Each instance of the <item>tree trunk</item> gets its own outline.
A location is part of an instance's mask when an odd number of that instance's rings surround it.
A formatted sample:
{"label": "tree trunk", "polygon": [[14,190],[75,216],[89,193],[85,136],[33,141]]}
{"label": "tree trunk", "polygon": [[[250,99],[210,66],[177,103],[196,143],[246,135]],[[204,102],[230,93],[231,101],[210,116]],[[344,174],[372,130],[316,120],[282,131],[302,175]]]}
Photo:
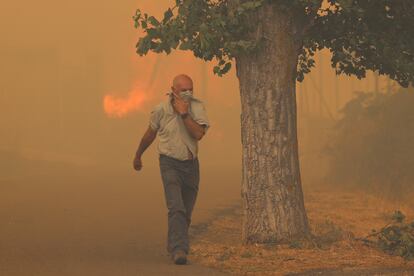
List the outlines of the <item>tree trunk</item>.
{"label": "tree trunk", "polygon": [[242,163],[242,187],[241,192],[243,204],[242,237],[244,243],[286,242],[307,237],[310,233],[307,215],[305,210],[301,182],[298,154],[295,89],[298,54],[297,50],[301,47],[300,41],[297,37],[299,26],[293,21],[297,18],[287,10],[283,10],[274,4],[263,4],[252,17],[256,30],[250,37],[257,37],[263,36],[267,39],[263,51],[252,54],[244,54],[236,56],[236,70],[239,81],[242,110],[241,116]]}

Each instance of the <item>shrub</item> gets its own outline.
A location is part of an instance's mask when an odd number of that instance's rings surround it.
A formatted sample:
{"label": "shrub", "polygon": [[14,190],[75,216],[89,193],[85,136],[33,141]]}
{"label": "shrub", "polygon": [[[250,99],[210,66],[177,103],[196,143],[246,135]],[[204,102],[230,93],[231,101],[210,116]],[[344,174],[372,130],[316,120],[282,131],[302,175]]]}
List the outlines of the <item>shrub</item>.
{"label": "shrub", "polygon": [[[372,231],[373,233],[367,236],[363,241],[376,244],[380,249],[389,254],[393,255],[397,255],[403,257],[408,260],[414,259],[414,220],[410,223],[405,223],[405,215],[400,211],[398,210],[394,212],[392,218],[392,222],[388,224],[378,231],[374,229]],[[372,237],[376,238],[374,240],[368,239]]]}

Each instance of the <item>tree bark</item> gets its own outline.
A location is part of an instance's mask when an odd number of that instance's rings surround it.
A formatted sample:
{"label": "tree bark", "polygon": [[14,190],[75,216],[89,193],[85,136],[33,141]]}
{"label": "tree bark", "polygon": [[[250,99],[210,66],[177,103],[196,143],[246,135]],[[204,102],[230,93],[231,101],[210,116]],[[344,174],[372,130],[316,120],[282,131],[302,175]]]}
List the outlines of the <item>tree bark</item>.
{"label": "tree bark", "polygon": [[243,203],[242,236],[243,243],[262,243],[273,242],[280,243],[308,237],[310,230],[304,204],[298,155],[295,90],[298,55],[298,49],[302,46],[298,35],[300,27],[295,18],[294,14],[273,4],[264,4],[251,15],[251,24],[256,25],[254,32],[248,35],[257,38],[262,36],[266,38],[265,47],[260,51],[253,54],[243,54],[236,56],[236,70],[239,81],[241,102],[242,182],[241,194]]}

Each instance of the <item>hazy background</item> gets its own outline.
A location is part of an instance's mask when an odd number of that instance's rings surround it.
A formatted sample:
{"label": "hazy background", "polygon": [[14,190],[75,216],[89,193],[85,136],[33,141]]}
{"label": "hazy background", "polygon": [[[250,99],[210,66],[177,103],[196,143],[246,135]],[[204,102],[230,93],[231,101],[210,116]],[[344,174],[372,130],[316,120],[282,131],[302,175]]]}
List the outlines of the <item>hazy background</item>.
{"label": "hazy background", "polygon": [[[36,258],[58,258],[70,252],[71,256],[96,256],[125,259],[125,248],[133,248],[166,234],[166,212],[156,150],[158,139],[143,155],[143,171],[133,171],[132,160],[140,140],[148,126],[149,112],[155,104],[163,101],[175,74],[186,73],[193,78],[195,95],[205,101],[211,127],[199,144],[201,179],[199,196],[194,213],[195,222],[203,220],[212,209],[228,205],[240,199],[241,157],[239,89],[234,66],[226,76],[220,78],[212,73],[214,62],[205,62],[195,58],[191,52],[175,51],[168,55],[150,53],[142,58],[135,53],[135,45],[142,34],[134,29],[132,17],[137,9],[160,17],[166,8],[173,5],[174,1],[122,1],[122,5],[114,1],[41,1],[4,2],[0,11],[1,50],[0,55],[0,221],[0,253],[3,262],[10,264],[14,262],[16,270],[21,262],[16,256],[32,256],[24,259],[34,267],[39,264]],[[396,88],[395,83],[368,72],[368,78],[361,80],[345,76],[336,77],[330,66],[328,50],[317,56],[317,67],[297,86],[300,153],[304,188],[322,184],[320,179],[326,168],[320,157],[320,148],[325,138],[324,131],[339,115],[338,110],[354,97],[353,91],[357,90],[385,92]]]}
{"label": "hazy background", "polygon": [[[98,2],[77,2],[58,4],[54,1],[42,1],[37,3],[5,4],[6,8],[2,9],[2,34],[1,95],[2,113],[8,115],[1,118],[2,148],[11,149],[40,158],[74,163],[124,167],[130,165],[130,160],[147,125],[149,109],[164,98],[163,94],[169,89],[173,76],[182,72],[193,76],[195,93],[208,103],[211,122],[214,127],[208,143],[203,141],[203,152],[212,152],[208,149],[222,139],[224,128],[235,134],[238,128],[238,93],[234,74],[222,79],[212,76],[211,71],[201,60],[196,60],[190,52],[176,52],[169,56],[150,54],[143,58],[135,54],[135,44],[140,34],[133,27],[132,17],[137,7],[158,15],[171,1],[161,1],[165,5],[152,6],[141,1],[132,1],[120,5]],[[138,105],[120,118],[112,118],[104,109],[104,97],[111,94],[117,99],[129,98],[127,94],[138,87],[142,90],[138,93],[152,98]],[[154,151],[150,149],[144,161],[147,166],[153,166]],[[219,113],[226,109],[225,118]],[[236,154],[231,150],[231,157]]]}
{"label": "hazy background", "polygon": [[[200,143],[200,156],[205,170],[216,165],[230,167],[239,167],[241,163],[240,120],[240,103],[237,79],[234,66],[228,74],[221,78],[212,73],[213,62],[206,62],[195,58],[190,51],[174,51],[170,55],[150,53],[142,58],[135,53],[135,45],[141,33],[134,29],[132,18],[136,8],[160,17],[167,6],[171,6],[174,1],[124,1],[122,5],[104,1],[72,1],[68,3],[42,0],[24,3],[16,2],[3,4],[1,19],[2,46],[0,70],[1,78],[1,148],[18,152],[29,158],[63,162],[80,165],[97,165],[103,169],[116,167],[123,168],[130,166],[131,159],[148,124],[150,108],[165,98],[164,93],[170,88],[172,78],[179,73],[189,74],[194,80],[195,94],[206,102],[212,126],[208,135]],[[369,71],[368,79],[358,80],[344,76],[336,77],[329,64],[329,51],[324,51],[317,59],[317,67],[298,88],[299,123],[310,116],[336,118],[338,109],[353,96],[353,90],[373,90],[376,82]],[[118,107],[111,113],[104,111],[104,96],[112,96],[114,100],[131,102],[123,114]],[[155,167],[155,147],[151,146],[144,156],[144,167]],[[378,81],[381,89],[386,89],[387,82],[382,76]]]}

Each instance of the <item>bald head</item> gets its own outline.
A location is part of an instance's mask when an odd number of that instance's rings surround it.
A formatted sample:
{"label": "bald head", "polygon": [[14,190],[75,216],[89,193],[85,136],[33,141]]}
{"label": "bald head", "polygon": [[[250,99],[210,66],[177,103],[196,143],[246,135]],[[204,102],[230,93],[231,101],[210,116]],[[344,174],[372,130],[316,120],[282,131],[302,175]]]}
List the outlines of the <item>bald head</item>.
{"label": "bald head", "polygon": [[181,91],[189,90],[193,90],[193,84],[192,80],[188,75],[184,74],[180,74],[176,76],[175,76],[173,80],[172,89],[175,93],[179,93]]}

